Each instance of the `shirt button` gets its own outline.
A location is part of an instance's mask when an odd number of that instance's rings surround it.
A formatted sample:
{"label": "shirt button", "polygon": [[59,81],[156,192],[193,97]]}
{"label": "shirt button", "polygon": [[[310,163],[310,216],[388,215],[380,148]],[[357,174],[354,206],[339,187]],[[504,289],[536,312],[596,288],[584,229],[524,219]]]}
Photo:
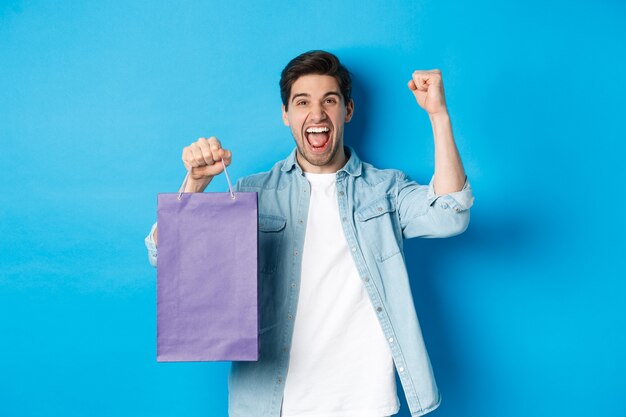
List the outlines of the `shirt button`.
{"label": "shirt button", "polygon": [[282,352],[287,352],[288,350],[287,346],[286,348],[285,346],[282,350],[284,351]]}
{"label": "shirt button", "polygon": [[364,281],[367,282],[369,282],[369,277],[364,277]]}
{"label": "shirt button", "polygon": [[294,251],[294,256],[298,256],[298,251],[296,251],[298,250]]}
{"label": "shirt button", "polygon": [[458,207],[455,207],[454,210],[455,212],[459,212],[462,210]]}
{"label": "shirt button", "polygon": [[292,288],[295,288],[296,287],[296,283],[294,282],[292,282],[291,285]]}
{"label": "shirt button", "polygon": [[339,191],[339,196],[344,196],[344,192],[343,191]]}
{"label": "shirt button", "polygon": [[390,343],[393,343],[394,340],[393,337],[391,337],[388,339]]}
{"label": "shirt button", "polygon": [[379,312],[383,311],[382,310],[382,308],[381,307],[377,307],[376,311],[377,310]]}
{"label": "shirt button", "polygon": [[398,372],[403,372],[404,370],[403,366],[402,368],[401,366],[398,370],[400,371]]}
{"label": "shirt button", "polygon": [[448,208],[448,204],[444,202],[440,204],[441,208],[445,208],[444,209]]}
{"label": "shirt button", "polygon": [[280,378],[277,379],[277,384],[281,384],[282,383],[282,379]]}
{"label": "shirt button", "polygon": [[290,314],[288,316],[289,321],[290,320],[294,317]]}
{"label": "shirt button", "polygon": [[346,222],[347,220],[346,216],[345,218],[344,216],[342,219],[343,222]]}
{"label": "shirt button", "polygon": [[356,247],[352,247],[352,252],[356,252]]}
{"label": "shirt button", "polygon": [[381,207],[377,207],[377,211],[380,212],[384,211],[383,210],[383,208]]}
{"label": "shirt button", "polygon": [[299,224],[303,224],[303,220],[301,218],[298,222]]}

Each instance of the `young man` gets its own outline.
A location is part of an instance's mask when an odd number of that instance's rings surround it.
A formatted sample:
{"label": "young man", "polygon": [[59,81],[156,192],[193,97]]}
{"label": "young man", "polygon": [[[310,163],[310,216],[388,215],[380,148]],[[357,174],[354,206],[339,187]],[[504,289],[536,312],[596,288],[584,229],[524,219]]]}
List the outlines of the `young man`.
{"label": "young man", "polygon": [[[441,71],[415,71],[408,85],[419,105],[430,115],[435,141],[435,173],[429,185],[419,185],[398,170],[380,170],[360,160],[352,149],[343,144],[344,124],[350,121],[354,111],[350,74],[334,55],[323,51],[311,51],[294,58],[283,70],[280,80],[283,122],[289,127],[297,145],[290,155],[266,172],[242,178],[236,182],[236,191],[258,192],[259,210],[260,329],[261,351],[258,362],[233,362],[229,378],[229,413],[231,417],[297,417],[382,417],[398,413],[399,407],[394,375],[397,370],[412,416],[424,415],[439,406],[439,395],[416,316],[402,250],[402,239],[416,237],[448,237],[465,231],[473,198],[454,141],[444,96]],[[232,156],[215,137],[199,139],[183,150],[183,164],[192,171],[184,192],[201,192],[222,169],[221,159],[228,165]],[[156,266],[156,223],[146,239],[151,263]]]}

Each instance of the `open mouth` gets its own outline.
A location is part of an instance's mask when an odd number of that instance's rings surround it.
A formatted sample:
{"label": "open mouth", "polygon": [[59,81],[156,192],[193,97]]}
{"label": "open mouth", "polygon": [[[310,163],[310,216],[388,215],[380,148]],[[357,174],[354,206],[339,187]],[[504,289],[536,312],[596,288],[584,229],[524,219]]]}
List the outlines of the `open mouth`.
{"label": "open mouth", "polygon": [[307,141],[314,151],[321,151],[325,150],[328,145],[330,138],[330,128],[327,126],[320,126],[316,127],[310,127],[305,130],[305,136]]}

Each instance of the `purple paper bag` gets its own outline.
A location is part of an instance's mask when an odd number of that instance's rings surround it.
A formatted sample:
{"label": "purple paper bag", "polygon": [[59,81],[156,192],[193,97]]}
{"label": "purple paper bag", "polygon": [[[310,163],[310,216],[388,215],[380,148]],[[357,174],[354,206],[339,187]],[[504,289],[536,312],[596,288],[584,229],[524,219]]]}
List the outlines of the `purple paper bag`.
{"label": "purple paper bag", "polygon": [[258,237],[257,193],[233,193],[159,193],[158,198],[157,318],[157,362],[190,361],[254,361],[259,359],[258,277],[257,273]]}

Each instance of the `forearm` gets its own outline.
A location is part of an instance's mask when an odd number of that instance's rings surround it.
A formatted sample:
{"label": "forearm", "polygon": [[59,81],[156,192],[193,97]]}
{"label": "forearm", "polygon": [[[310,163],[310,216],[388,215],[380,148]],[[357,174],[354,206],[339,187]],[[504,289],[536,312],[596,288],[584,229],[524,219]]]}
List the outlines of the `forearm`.
{"label": "forearm", "polygon": [[465,174],[458,150],[454,141],[450,118],[447,112],[429,115],[433,130],[435,154],[435,171],[433,184],[436,194],[441,195],[459,191],[462,189],[465,181]]}
{"label": "forearm", "polygon": [[199,180],[195,180],[190,177],[185,185],[185,189],[182,190],[183,184],[179,189],[179,193],[181,190],[184,192],[189,193],[203,192],[213,179],[213,176]]}

